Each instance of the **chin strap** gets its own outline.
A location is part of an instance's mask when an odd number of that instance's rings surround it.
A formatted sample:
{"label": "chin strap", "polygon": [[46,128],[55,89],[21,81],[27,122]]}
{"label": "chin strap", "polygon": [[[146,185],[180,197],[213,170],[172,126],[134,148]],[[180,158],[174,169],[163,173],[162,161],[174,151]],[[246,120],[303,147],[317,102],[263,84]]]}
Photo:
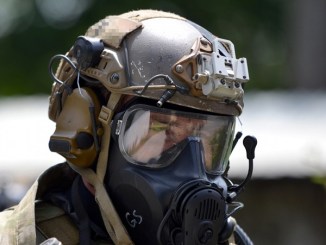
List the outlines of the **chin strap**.
{"label": "chin strap", "polygon": [[98,159],[96,173],[92,169],[88,168],[81,168],[68,162],[70,166],[84,178],[89,183],[94,186],[95,190],[95,199],[98,204],[100,208],[101,213],[105,226],[114,244],[129,245],[133,244],[125,228],[122,223],[120,218],[113,204],[111,199],[108,194],[103,183],[107,167],[108,158],[110,141],[111,131],[110,123],[116,107],[121,97],[121,94],[111,93],[110,97],[108,101],[107,106],[102,106],[101,113],[100,111],[99,119],[102,124],[103,128],[103,133],[102,137],[101,148]]}

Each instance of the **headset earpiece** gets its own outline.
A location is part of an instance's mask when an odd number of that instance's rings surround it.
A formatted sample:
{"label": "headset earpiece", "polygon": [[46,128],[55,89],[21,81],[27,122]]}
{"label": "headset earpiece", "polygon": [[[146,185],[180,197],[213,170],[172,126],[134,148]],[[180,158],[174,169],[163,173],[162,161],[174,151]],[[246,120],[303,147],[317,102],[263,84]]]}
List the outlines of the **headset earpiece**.
{"label": "headset earpiece", "polygon": [[76,88],[66,98],[61,111],[56,120],[56,127],[55,131],[51,137],[49,143],[49,147],[52,152],[56,152],[60,154],[73,164],[80,167],[90,167],[95,161],[97,157],[99,149],[99,137],[97,127],[99,126],[98,117],[101,105],[96,95],[91,89],[85,88]]}

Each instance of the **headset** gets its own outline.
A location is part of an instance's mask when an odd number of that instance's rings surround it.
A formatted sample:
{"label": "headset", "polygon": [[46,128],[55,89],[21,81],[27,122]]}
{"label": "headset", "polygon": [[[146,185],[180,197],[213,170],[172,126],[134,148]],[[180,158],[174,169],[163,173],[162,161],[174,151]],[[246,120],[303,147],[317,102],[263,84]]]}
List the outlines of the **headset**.
{"label": "headset", "polygon": [[[57,55],[52,58],[49,65],[50,74],[56,83],[57,87],[56,91],[53,91],[50,100],[55,100],[52,103],[57,105],[51,107],[49,113],[56,114],[49,117],[56,122],[56,130],[50,138],[49,145],[50,151],[58,153],[64,157],[71,163],[79,167],[86,168],[92,166],[98,155],[100,148],[100,139],[102,134],[101,125],[98,119],[101,107],[100,99],[96,93],[91,87],[80,87],[80,75],[79,70],[97,65],[100,59],[100,55],[104,48],[103,43],[98,39],[80,36],[82,37],[78,37],[72,49],[73,57],[77,60],[77,65],[67,56],[61,55]],[[60,80],[52,71],[52,64],[57,59],[63,59],[70,68],[62,71],[67,73],[65,81]]]}

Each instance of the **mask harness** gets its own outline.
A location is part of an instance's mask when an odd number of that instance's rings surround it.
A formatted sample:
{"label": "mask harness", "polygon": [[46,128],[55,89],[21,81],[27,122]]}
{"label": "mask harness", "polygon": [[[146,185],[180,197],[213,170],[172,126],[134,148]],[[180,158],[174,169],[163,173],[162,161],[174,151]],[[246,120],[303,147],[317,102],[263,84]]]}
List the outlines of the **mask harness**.
{"label": "mask harness", "polygon": [[[105,226],[112,240],[116,244],[121,244],[125,245],[133,244],[120,219],[104,186],[103,182],[106,171],[108,155],[108,151],[110,143],[111,128],[110,125],[114,112],[121,97],[121,94],[115,93],[111,93],[106,106],[102,106],[100,113],[98,118],[101,124],[103,130],[103,134],[101,138],[101,146],[97,162],[96,173],[93,169],[80,167],[68,161],[67,161],[71,168],[81,175],[86,181],[94,187],[95,191],[95,199],[99,206]],[[79,78],[79,71],[75,65],[70,60],[67,56],[57,55],[52,58],[50,62],[50,73],[54,80],[59,83],[64,87],[70,87],[65,82],[61,82],[53,73],[51,68],[53,63],[56,59],[63,59],[68,62],[74,69],[72,74],[68,76],[67,81],[74,77],[73,75],[77,72]],[[89,54],[89,48],[74,52],[80,55],[83,63],[82,67],[85,68],[85,65],[92,65],[92,62],[88,62],[88,64],[83,61],[84,55],[94,54],[91,51]]]}
{"label": "mask harness", "polygon": [[103,106],[100,113],[99,120],[101,121],[104,133],[102,137],[101,149],[97,163],[96,173],[90,168],[81,168],[75,165],[68,162],[70,166],[84,178],[88,182],[95,188],[95,199],[99,206],[103,219],[106,228],[111,238],[115,244],[133,244],[122,223],[120,219],[104,186],[103,182],[107,164],[109,144],[110,144],[110,138],[111,132],[110,123],[112,118],[113,112],[120,98],[121,94],[111,94],[110,98],[106,107]]}

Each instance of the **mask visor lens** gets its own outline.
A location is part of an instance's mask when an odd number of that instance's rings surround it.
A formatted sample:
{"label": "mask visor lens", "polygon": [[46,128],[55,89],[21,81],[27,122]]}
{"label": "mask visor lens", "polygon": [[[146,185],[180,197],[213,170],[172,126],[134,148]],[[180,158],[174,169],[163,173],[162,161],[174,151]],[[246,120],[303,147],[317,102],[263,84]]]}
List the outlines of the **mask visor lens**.
{"label": "mask visor lens", "polygon": [[230,152],[234,129],[234,117],[230,116],[222,116],[193,113],[165,109],[144,105],[137,105],[128,109],[123,116],[119,138],[119,146],[122,153],[129,162],[135,164],[154,168],[163,167],[171,164],[182,151],[188,138],[193,137],[200,138],[203,146],[203,153],[206,171],[215,174],[220,174],[225,170]]}

